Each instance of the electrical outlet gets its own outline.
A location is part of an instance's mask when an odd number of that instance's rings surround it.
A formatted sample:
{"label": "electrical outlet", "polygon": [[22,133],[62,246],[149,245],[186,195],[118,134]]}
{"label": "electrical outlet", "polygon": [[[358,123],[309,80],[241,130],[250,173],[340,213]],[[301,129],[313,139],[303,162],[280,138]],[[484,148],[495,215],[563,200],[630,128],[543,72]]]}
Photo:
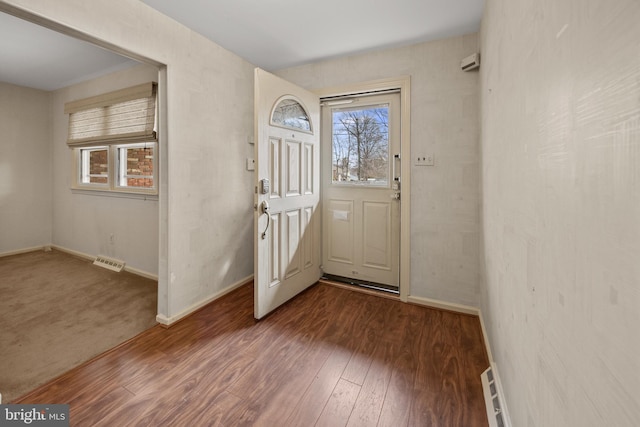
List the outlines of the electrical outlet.
{"label": "electrical outlet", "polygon": [[427,154],[429,155],[424,155],[418,156],[415,160],[415,166],[434,166],[435,163],[433,154]]}

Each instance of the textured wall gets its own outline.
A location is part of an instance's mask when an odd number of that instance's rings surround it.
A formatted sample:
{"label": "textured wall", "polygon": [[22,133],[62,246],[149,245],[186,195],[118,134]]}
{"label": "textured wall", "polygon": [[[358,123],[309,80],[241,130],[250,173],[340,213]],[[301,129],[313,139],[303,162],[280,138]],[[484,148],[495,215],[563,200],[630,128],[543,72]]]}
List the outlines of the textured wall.
{"label": "textured wall", "polygon": [[147,6],[138,0],[69,0],[53,2],[45,0],[9,0],[1,2],[27,10],[163,64],[167,65],[167,147],[161,171],[159,258],[159,314],[170,318],[210,297],[230,285],[251,275],[253,270],[252,175],[244,170],[244,158],[252,156],[252,147],[247,142],[247,137],[253,134],[253,66],[242,59]]}
{"label": "textured wall", "polygon": [[0,254],[50,244],[52,232],[51,209],[51,157],[50,134],[51,130],[50,111],[50,96],[48,92],[12,85],[0,82]]}
{"label": "textured wall", "polygon": [[640,416],[640,186],[640,3],[635,0],[526,0],[522,1],[488,0],[481,32],[482,67],[481,72],[481,138],[483,218],[482,259],[484,279],[482,306],[494,356],[502,378],[514,426],[638,426]]}
{"label": "textured wall", "polygon": [[479,233],[478,136],[478,72],[461,72],[459,60],[477,51],[477,35],[470,35],[332,60],[281,70],[277,74],[306,88],[315,89],[405,75],[411,75],[411,157],[435,153],[436,167],[411,166],[411,284],[410,295],[474,306],[479,305],[478,240]]}
{"label": "textured wall", "polygon": [[[125,261],[128,266],[152,274],[158,274],[158,225],[159,209],[157,200],[148,200],[73,193],[70,189],[73,183],[74,164],[71,150],[66,144],[68,132],[69,116],[64,113],[64,103],[101,94],[151,81],[158,81],[158,71],[155,66],[141,65],[52,92],[52,130],[51,139],[53,158],[53,244],[90,255],[104,255]],[[113,233],[114,241],[109,240]]]}

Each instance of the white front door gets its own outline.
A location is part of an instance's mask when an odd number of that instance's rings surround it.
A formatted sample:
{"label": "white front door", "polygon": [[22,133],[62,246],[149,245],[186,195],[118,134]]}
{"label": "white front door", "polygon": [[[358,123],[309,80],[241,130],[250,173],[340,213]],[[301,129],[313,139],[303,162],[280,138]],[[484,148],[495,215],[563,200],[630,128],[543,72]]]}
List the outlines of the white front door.
{"label": "white front door", "polygon": [[387,285],[397,290],[399,282],[400,236],[400,93],[391,93],[334,101],[325,101],[322,111],[323,133],[323,184],[323,273],[364,282]]}
{"label": "white front door", "polygon": [[318,96],[256,67],[255,74],[255,110],[256,204],[254,227],[255,234],[254,255],[254,316],[258,320],[316,282],[320,276],[320,224],[318,207],[320,195],[319,104]]}

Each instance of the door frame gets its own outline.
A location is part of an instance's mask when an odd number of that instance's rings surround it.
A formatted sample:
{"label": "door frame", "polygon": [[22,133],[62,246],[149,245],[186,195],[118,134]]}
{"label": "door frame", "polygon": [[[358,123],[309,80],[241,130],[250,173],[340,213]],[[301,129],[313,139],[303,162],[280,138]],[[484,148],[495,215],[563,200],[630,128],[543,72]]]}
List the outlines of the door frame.
{"label": "door frame", "polygon": [[[312,91],[322,98],[354,95],[360,93],[400,89],[400,119],[401,157],[400,161],[401,167],[400,177],[401,181],[400,218],[400,268],[399,289],[401,301],[406,302],[410,293],[410,260],[411,236],[410,232],[411,192],[411,156],[410,125],[410,75],[376,80],[361,83],[347,84]],[[321,164],[321,171],[324,169]]]}
{"label": "door frame", "polygon": [[78,39],[111,52],[158,68],[157,110],[158,118],[158,157],[157,161],[158,175],[158,250],[157,294],[158,296],[156,321],[163,325],[169,325],[183,317],[185,312],[170,317],[169,282],[169,253],[168,244],[169,224],[168,155],[169,151],[168,124],[168,88],[167,65],[152,58],[132,51],[115,43],[99,38],[95,33],[82,31],[53,17],[42,15],[27,9],[26,6],[8,4],[0,2],[0,13],[4,13],[72,38]]}

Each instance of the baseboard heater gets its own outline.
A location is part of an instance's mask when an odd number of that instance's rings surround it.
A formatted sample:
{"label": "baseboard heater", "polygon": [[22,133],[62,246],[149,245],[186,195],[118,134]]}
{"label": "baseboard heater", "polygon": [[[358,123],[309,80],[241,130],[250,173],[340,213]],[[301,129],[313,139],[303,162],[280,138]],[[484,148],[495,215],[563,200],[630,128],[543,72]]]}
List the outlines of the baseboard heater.
{"label": "baseboard heater", "polygon": [[93,264],[113,271],[120,272],[122,271],[125,265],[125,262],[98,255],[94,261]]}
{"label": "baseboard heater", "polygon": [[511,427],[510,420],[505,406],[503,393],[500,381],[494,366],[490,367],[481,374],[482,385],[488,419],[490,427]]}

